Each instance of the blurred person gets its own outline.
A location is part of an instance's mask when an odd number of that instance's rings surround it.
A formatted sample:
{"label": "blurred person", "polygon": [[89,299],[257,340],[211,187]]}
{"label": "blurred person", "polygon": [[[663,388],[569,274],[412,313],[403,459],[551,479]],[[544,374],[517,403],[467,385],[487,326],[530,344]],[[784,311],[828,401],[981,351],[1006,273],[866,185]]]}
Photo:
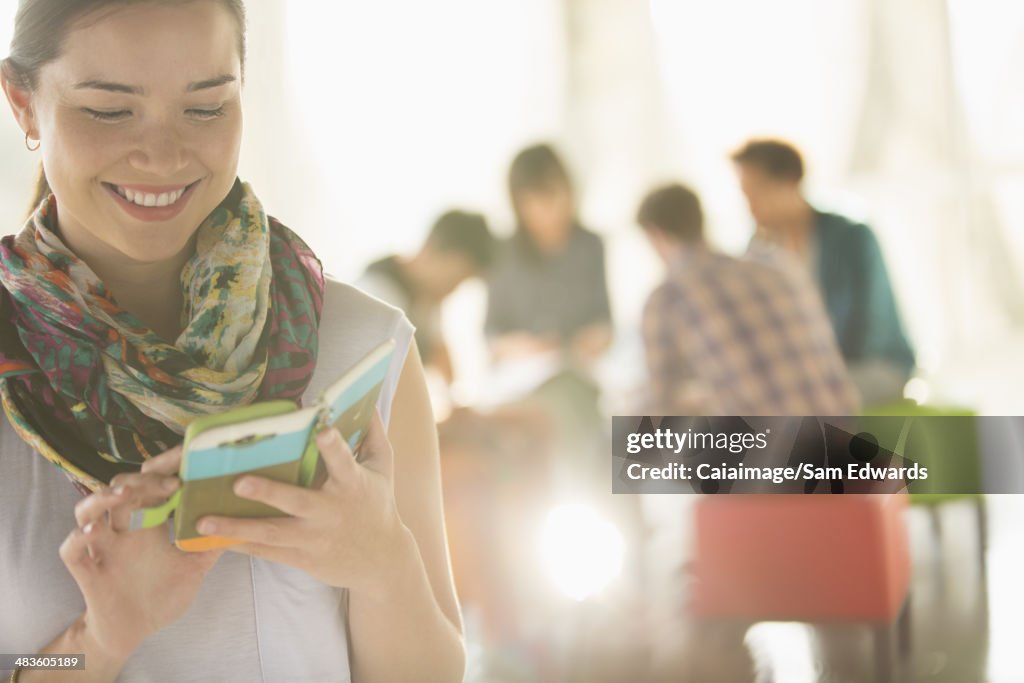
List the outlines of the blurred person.
{"label": "blurred person", "polygon": [[[559,465],[557,477],[567,485],[591,488],[605,475],[602,459],[608,423],[600,409],[600,391],[591,369],[611,343],[612,329],[603,242],[598,235],[584,228],[577,219],[574,189],[565,163],[550,145],[540,144],[524,149],[513,158],[508,175],[509,196],[517,220],[514,235],[500,243],[489,278],[485,331],[494,362],[488,394],[499,404],[524,400],[539,406],[549,414],[556,429],[554,452]],[[582,474],[591,474],[585,485]]]}
{"label": "blurred person", "polygon": [[[460,613],[449,567],[442,509],[437,435],[411,325],[401,312],[324,275],[319,260],[298,235],[267,214],[251,186],[239,180],[246,9],[240,0],[20,0],[9,57],[0,64],[3,88],[30,154],[39,151],[45,176],[26,224],[0,243],[0,498],[0,650],[12,653],[77,653],[85,656],[85,671],[0,671],[23,683],[52,681],[277,680],[462,680],[465,660]],[[323,429],[316,437],[327,475],[319,487],[303,488],[250,475],[234,482],[238,495],[273,506],[287,515],[268,519],[201,518],[198,531],[243,540],[228,551],[182,552],[170,542],[168,526],[129,531],[131,511],[163,501],[178,488],[182,433],[193,419],[257,401],[311,399],[376,345],[391,337],[397,346],[360,461],[355,460],[335,428]]]}
{"label": "blurred person", "polygon": [[757,227],[750,248],[750,256],[771,258],[772,247],[780,248],[805,265],[820,290],[842,354],[865,403],[870,405],[901,399],[904,386],[915,366],[914,353],[906,336],[879,243],[870,228],[840,215],[823,211],[812,206],[803,196],[804,161],[793,145],[777,140],[751,140],[732,155],[742,189]]}
{"label": "blurred person", "polygon": [[[612,518],[628,543],[639,536],[637,502],[634,498],[609,494],[607,456],[610,445],[609,422],[600,407],[600,390],[591,370],[611,344],[613,331],[606,277],[604,245],[599,235],[583,227],[577,216],[575,190],[565,163],[551,146],[542,143],[519,151],[508,171],[509,194],[516,221],[515,233],[501,244],[488,280],[488,305],[485,330],[494,363],[488,393],[504,411],[524,412],[550,426],[549,442],[543,450],[546,459],[531,468],[532,488],[543,492],[543,507],[552,508],[566,501],[585,502]],[[529,603],[520,605],[515,629],[520,643],[535,642],[539,633],[548,661],[557,662],[568,656],[566,636],[547,610],[550,602],[537,585],[521,585]],[[496,514],[506,514],[510,528],[526,529],[536,511],[507,506]],[[506,538],[510,556],[532,556],[532,548]],[[495,482],[510,479],[509,473],[493,466]],[[524,454],[517,454],[506,467],[525,466]],[[602,603],[605,611],[624,599],[620,596]],[[633,568],[628,563],[621,571],[629,578]],[[499,497],[491,494],[492,506],[501,506]],[[566,674],[552,680],[570,680]],[[500,589],[509,594],[513,587]]]}
{"label": "blurred person", "polygon": [[[649,413],[655,415],[853,415],[859,410],[858,398],[836,344],[826,313],[806,273],[717,252],[705,242],[703,209],[696,194],[681,184],[670,184],[651,191],[640,203],[635,220],[666,267],[665,280],[650,294],[642,313],[642,331],[649,372]],[[648,526],[645,557],[648,591],[657,597],[650,601],[652,665],[670,681],[753,680],[753,661],[743,642],[748,622],[691,624],[683,607],[689,603],[693,508],[698,496],[640,496]]]}
{"label": "blurred person", "polygon": [[653,190],[640,204],[636,220],[666,268],[666,280],[651,293],[643,309],[642,326],[649,371],[652,415],[853,415],[858,409],[858,397],[847,373],[820,300],[801,272],[788,272],[765,263],[728,256],[711,249],[705,241],[703,211],[697,195],[678,183]]}
{"label": "blurred person", "polygon": [[485,275],[494,257],[495,241],[484,217],[479,214],[453,210],[441,215],[434,224],[426,240],[417,253],[409,257],[394,255],[384,257],[370,264],[356,284],[365,291],[403,310],[416,329],[416,341],[425,367],[436,369],[449,385],[453,379],[453,369],[449,352],[443,336],[441,320],[441,308],[444,300],[466,280]]}
{"label": "blurred person", "polygon": [[500,360],[553,352],[563,353],[571,361],[593,362],[609,347],[612,337],[611,315],[606,281],[604,247],[600,237],[582,226],[577,219],[573,187],[566,166],[551,146],[540,144],[522,150],[511,163],[508,179],[510,197],[517,221],[514,235],[502,243],[488,282],[488,304],[485,329],[495,360]]}

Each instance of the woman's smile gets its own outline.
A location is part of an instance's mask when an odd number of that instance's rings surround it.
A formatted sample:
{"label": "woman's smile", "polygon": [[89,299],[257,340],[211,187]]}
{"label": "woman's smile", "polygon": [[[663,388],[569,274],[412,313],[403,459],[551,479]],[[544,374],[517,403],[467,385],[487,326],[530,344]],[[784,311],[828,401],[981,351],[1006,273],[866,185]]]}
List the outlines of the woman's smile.
{"label": "woman's smile", "polygon": [[132,218],[144,221],[166,221],[175,218],[186,207],[196,188],[203,179],[188,184],[169,186],[156,186],[152,185],[101,183],[117,205]]}

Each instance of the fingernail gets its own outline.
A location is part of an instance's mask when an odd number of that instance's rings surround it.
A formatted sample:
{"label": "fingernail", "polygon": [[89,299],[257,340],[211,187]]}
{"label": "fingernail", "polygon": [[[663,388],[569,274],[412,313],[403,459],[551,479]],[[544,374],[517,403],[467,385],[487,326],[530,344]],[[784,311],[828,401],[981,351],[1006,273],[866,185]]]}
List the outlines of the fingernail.
{"label": "fingernail", "polygon": [[126,489],[124,485],[118,485],[112,489],[112,494],[116,496],[120,496],[124,493]]}
{"label": "fingernail", "polygon": [[216,525],[213,521],[209,520],[202,520],[197,526],[197,530],[201,533],[206,534],[213,533],[216,529]]}
{"label": "fingernail", "polygon": [[318,432],[317,439],[320,445],[325,446],[329,445],[337,440],[340,440],[340,434],[336,428],[329,428]]}
{"label": "fingernail", "polygon": [[94,526],[92,522],[88,522],[83,528],[83,533],[88,534],[92,533]]}
{"label": "fingernail", "polygon": [[162,489],[166,492],[171,492],[177,489],[179,484],[179,479],[175,478],[164,479],[161,485]]}
{"label": "fingernail", "polygon": [[239,495],[247,495],[252,493],[254,489],[254,485],[250,479],[244,478],[235,483],[234,488],[235,493]]}

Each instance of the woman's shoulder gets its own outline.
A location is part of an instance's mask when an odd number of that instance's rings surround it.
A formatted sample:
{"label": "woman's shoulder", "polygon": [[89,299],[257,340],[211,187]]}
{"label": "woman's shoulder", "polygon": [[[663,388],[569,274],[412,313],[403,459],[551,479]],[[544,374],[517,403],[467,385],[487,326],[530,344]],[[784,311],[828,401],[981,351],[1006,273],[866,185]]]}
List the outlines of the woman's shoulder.
{"label": "woman's shoulder", "polygon": [[414,329],[403,310],[368,293],[357,286],[329,275],[326,277],[323,309],[320,326],[322,340],[333,345],[343,342],[345,346],[371,348],[387,338],[404,338],[410,336]]}
{"label": "woman's shoulder", "polygon": [[402,310],[374,296],[353,283],[345,281],[328,273],[325,278],[324,312],[330,312],[341,311],[350,316],[359,314],[374,317],[403,315]]}
{"label": "woman's shoulder", "polygon": [[591,244],[598,243],[603,243],[603,239],[601,233],[591,227],[586,226],[581,223],[576,223],[575,228],[575,233],[581,240]]}
{"label": "woman's shoulder", "polygon": [[597,232],[578,223],[574,230],[570,247],[581,253],[585,254],[589,257],[593,257],[598,256],[603,257],[604,251],[604,238]]}
{"label": "woman's shoulder", "polygon": [[306,400],[310,400],[368,353],[388,339],[395,340],[395,349],[387,380],[381,394],[379,405],[386,424],[390,405],[404,361],[411,345],[415,328],[402,310],[367,293],[354,285],[328,275],[325,284],[324,304],[320,322],[317,366],[306,392]]}

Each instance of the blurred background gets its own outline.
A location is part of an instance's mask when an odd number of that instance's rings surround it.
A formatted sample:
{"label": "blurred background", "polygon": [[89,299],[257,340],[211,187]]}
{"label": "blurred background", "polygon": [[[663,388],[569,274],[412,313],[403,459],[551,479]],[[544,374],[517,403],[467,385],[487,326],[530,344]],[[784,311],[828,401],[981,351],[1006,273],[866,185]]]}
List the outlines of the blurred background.
{"label": "blurred background", "polygon": [[[638,319],[644,300],[662,276],[661,265],[633,221],[638,201],[651,186],[671,179],[688,183],[703,199],[711,241],[730,254],[744,251],[754,227],[728,155],[750,137],[777,136],[796,143],[807,161],[806,194],[813,203],[870,224],[881,243],[905,326],[919,357],[913,399],[993,415],[1020,415],[1024,404],[1024,82],[1024,3],[1008,0],[722,0],[713,3],[684,0],[380,0],[374,1],[252,0],[250,18],[246,127],[241,176],[253,184],[269,210],[309,241],[335,276],[352,282],[382,254],[415,254],[437,216],[452,207],[481,212],[498,235],[510,235],[515,222],[506,182],[509,162],[525,145],[549,141],[560,151],[574,180],[580,221],[603,238],[615,337],[598,366],[601,416],[634,411],[646,377]],[[563,416],[548,405],[525,404],[495,378],[483,332],[487,287],[472,278],[445,300],[441,319],[453,366],[451,387],[437,392],[449,534],[472,649],[470,681],[651,680],[665,638],[715,654],[704,673],[684,661],[665,680],[858,681],[872,679],[869,631],[772,622],[710,642],[698,639],[683,598],[661,587],[686,583],[685,572],[657,548],[658,518],[635,501],[611,496],[604,451],[586,457],[599,464],[591,485],[567,474]],[[1024,520],[1024,503],[1009,495],[909,509],[915,639],[905,681],[1024,681],[1017,644],[1024,616],[1024,544],[1014,526]],[[24,215],[37,168],[12,117],[0,117],[0,213],[12,233]],[[16,0],[0,0],[0,46],[8,44]],[[671,638],[652,614],[653,602],[683,624]],[[741,651],[751,657],[750,671],[729,672]],[[973,519],[984,508],[986,524],[979,539]]]}

